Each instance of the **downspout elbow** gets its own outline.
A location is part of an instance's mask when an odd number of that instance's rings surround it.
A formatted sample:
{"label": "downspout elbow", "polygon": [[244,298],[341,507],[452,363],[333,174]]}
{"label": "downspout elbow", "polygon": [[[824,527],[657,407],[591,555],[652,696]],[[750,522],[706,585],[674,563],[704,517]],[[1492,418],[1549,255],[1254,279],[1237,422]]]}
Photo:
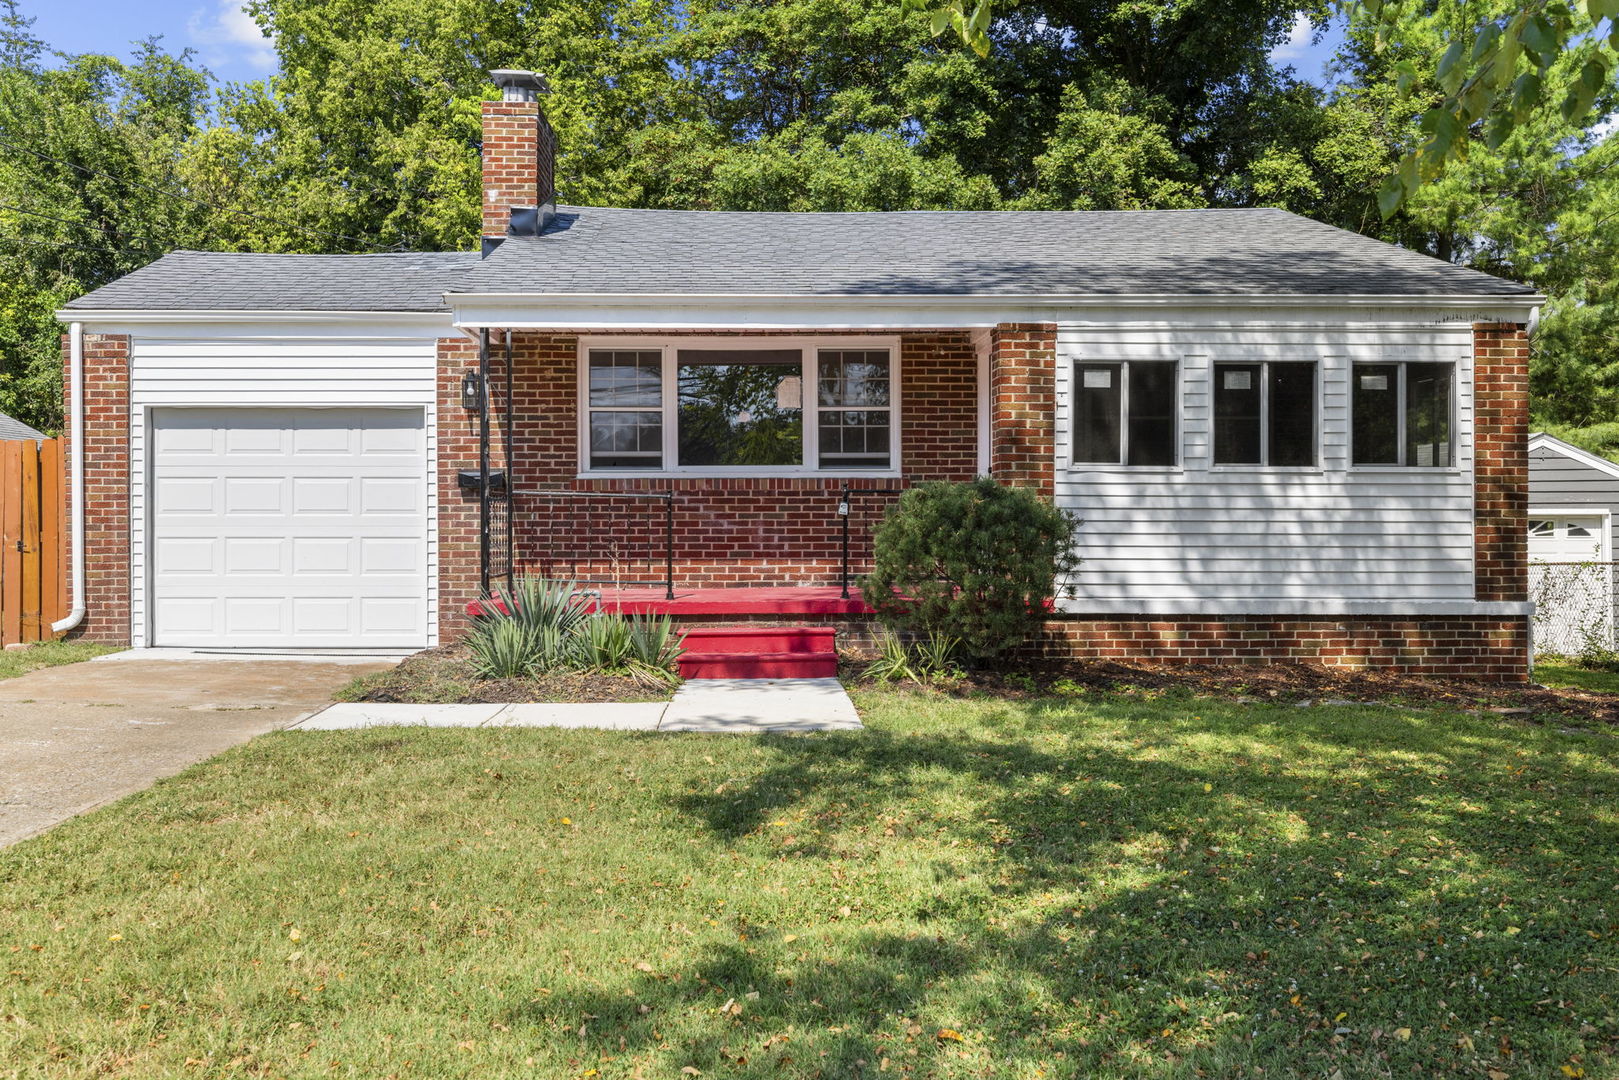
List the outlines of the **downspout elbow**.
{"label": "downspout elbow", "polygon": [[85,554],[83,453],[84,415],[83,323],[73,321],[69,328],[69,405],[71,541],[72,550],[71,573],[72,609],[65,617],[52,623],[51,629],[54,634],[64,634],[76,628],[86,616],[85,585]]}

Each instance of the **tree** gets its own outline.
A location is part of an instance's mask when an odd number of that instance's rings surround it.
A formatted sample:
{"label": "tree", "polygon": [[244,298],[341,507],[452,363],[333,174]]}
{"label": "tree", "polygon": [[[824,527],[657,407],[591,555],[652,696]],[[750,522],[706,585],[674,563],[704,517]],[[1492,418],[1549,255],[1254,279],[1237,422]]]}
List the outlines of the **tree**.
{"label": "tree", "polygon": [[21,18],[13,0],[0,0],[0,409],[50,431],[60,424],[61,409],[59,327],[53,313],[62,302],[142,265],[175,246],[203,246],[216,218],[207,206],[173,196],[183,147],[207,114],[206,73],[190,65],[188,56],[166,54],[153,41],[141,45],[130,63],[103,57],[75,57],[53,70],[42,66],[43,44],[30,35],[31,20]]}

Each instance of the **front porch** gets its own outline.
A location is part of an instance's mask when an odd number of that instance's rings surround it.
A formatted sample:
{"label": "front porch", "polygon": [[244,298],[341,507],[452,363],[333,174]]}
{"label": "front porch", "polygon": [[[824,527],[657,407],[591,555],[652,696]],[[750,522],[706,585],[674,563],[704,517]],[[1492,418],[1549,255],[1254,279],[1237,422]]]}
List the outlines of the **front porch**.
{"label": "front porch", "polygon": [[469,601],[518,574],[542,575],[600,593],[608,610],[670,614],[685,623],[803,621],[870,624],[857,582],[871,567],[872,529],[903,491],[919,482],[965,480],[987,472],[1049,491],[1051,418],[1044,389],[1023,386],[1031,369],[1050,370],[1054,330],[1044,323],[886,331],[592,333],[494,328],[440,346],[438,429],[441,640],[459,637]]}

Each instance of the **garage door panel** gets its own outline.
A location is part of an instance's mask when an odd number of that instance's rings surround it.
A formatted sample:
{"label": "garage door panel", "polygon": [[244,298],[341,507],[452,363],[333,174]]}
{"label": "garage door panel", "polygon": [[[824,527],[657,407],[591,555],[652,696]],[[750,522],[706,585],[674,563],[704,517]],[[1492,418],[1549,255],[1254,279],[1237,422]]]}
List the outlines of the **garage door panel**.
{"label": "garage door panel", "polygon": [[154,567],[157,573],[167,575],[211,575],[220,571],[220,561],[218,557],[219,541],[212,537],[170,537],[158,538],[154,548]]}
{"label": "garage door panel", "polygon": [[165,515],[182,514],[195,514],[212,515],[217,513],[219,485],[214,478],[192,477],[169,477],[159,476],[153,486],[154,510]]}
{"label": "garage door panel", "polygon": [[418,409],[169,409],[153,409],[151,609],[154,645],[418,648],[426,643],[427,547],[423,413]]}
{"label": "garage door panel", "polygon": [[227,476],[223,479],[224,507],[226,515],[274,515],[279,517],[285,513],[288,505],[286,494],[287,483],[283,478]]}

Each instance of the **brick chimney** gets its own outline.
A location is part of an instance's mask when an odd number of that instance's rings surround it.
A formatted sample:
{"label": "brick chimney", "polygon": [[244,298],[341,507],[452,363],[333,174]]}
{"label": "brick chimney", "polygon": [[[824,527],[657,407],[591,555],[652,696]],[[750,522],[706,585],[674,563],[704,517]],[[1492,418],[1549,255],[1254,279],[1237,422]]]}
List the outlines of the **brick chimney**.
{"label": "brick chimney", "polygon": [[502,100],[482,102],[482,235],[485,255],[509,235],[536,235],[555,216],[555,136],[537,99],[550,90],[544,77],[528,70],[496,70],[490,74],[502,93]]}

